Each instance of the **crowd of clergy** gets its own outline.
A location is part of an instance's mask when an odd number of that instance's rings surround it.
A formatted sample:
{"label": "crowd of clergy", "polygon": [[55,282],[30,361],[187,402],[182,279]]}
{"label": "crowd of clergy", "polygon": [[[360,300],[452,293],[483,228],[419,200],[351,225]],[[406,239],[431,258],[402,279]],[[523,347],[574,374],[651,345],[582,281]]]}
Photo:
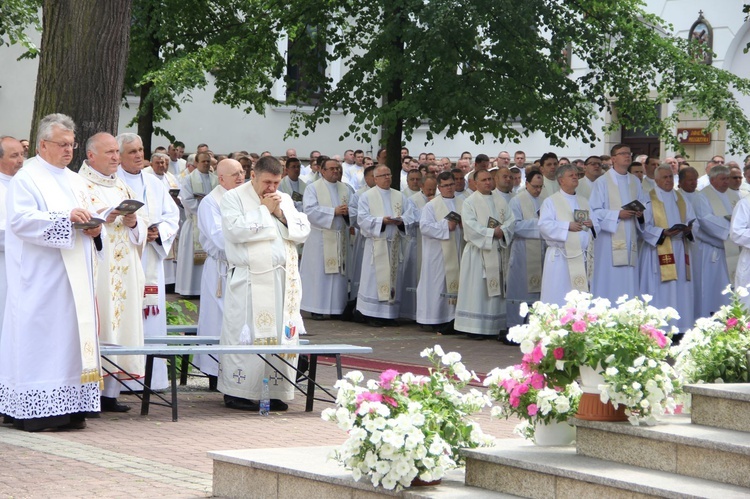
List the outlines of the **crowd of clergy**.
{"label": "crowd of clergy", "polygon": [[[40,121],[35,155],[29,155],[28,142],[0,136],[0,228],[3,232],[0,290],[0,409],[5,422],[25,430],[85,427],[85,419],[101,411],[129,411],[117,398],[123,386],[137,390],[145,370],[143,356],[119,356],[100,361],[99,344],[143,346],[145,337],[166,335],[166,292],[200,298],[198,335],[221,335],[221,344],[294,344],[305,331],[302,311],[311,320],[354,320],[376,327],[398,326],[398,318],[415,321],[431,332],[505,341],[508,328],[524,322],[523,307],[539,300],[563,306],[567,292],[577,289],[615,302],[623,296],[649,296],[656,307],[673,307],[680,316],[673,324],[682,333],[699,317],[709,316],[730,299],[722,292],[729,284],[747,286],[750,280],[750,163],[743,168],[715,155],[700,172],[683,158],[633,157],[629,145],[617,144],[607,154],[571,161],[550,152],[529,163],[523,151],[496,155],[462,153],[457,162],[425,152],[414,158],[402,148],[400,169],[387,166],[384,148],[372,159],[361,150],[346,150],[342,157],[313,151],[304,165],[293,148],[277,159],[270,152],[214,154],[205,143],[188,156],[178,141],[147,156],[138,135],[97,133],[85,143],[86,159],[76,173],[69,167],[76,147],[74,122],[65,115],[53,114]],[[293,380],[296,355],[288,365],[267,365],[251,356],[222,356],[219,362],[206,355],[195,360],[202,371],[214,378],[228,408],[257,411],[263,379],[280,370]],[[271,409],[285,410],[294,386],[277,378],[271,389]],[[167,387],[166,365],[156,364],[152,389]]]}

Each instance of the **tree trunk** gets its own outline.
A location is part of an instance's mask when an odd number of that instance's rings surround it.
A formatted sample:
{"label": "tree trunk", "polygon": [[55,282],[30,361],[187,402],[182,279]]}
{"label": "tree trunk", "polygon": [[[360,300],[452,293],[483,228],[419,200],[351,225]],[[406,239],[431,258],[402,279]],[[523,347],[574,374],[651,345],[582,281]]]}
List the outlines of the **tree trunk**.
{"label": "tree trunk", "polygon": [[[384,140],[387,156],[387,162],[392,174],[391,188],[400,190],[401,168],[401,158],[400,153],[402,145],[403,125],[404,119],[400,116],[396,116],[393,123],[384,123]],[[387,106],[391,104],[401,102],[403,98],[403,80],[400,75],[393,77],[388,86],[383,105]],[[391,43],[393,51],[392,57],[390,57],[391,64],[398,68],[399,62],[404,62],[404,43],[400,34],[402,29],[393,29],[395,36]],[[386,17],[401,25],[407,25],[407,20],[400,2],[387,2],[385,7]]]}
{"label": "tree trunk", "polygon": [[104,1],[92,0],[43,0],[43,32],[31,134],[31,151],[35,150],[35,143],[37,126],[41,118],[51,113],[64,113],[73,118],[77,127],[76,140],[79,144],[70,167],[77,171],[85,157],[85,143],[89,137],[101,131],[117,135],[121,99],[129,47],[131,0]]}
{"label": "tree trunk", "polygon": [[141,137],[144,149],[145,158],[150,160],[152,148],[152,139],[154,128],[154,104],[152,100],[148,98],[154,83],[148,82],[141,87],[140,92],[140,97],[138,123],[138,129],[137,133]]}

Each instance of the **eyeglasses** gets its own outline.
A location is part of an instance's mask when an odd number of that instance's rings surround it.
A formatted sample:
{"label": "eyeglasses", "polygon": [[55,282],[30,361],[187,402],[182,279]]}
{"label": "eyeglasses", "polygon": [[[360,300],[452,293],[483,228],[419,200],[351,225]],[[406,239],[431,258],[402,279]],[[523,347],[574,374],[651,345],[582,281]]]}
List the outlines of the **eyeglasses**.
{"label": "eyeglasses", "polygon": [[741,179],[744,177],[740,176],[733,176],[729,178],[733,179]]}
{"label": "eyeglasses", "polygon": [[237,172],[229,175],[234,178],[239,178],[241,176],[245,177],[244,176],[244,172]]}
{"label": "eyeglasses", "polygon": [[69,148],[74,149],[74,150],[78,148],[78,144],[77,142],[71,143],[66,143],[64,142],[62,143],[50,140],[45,139],[41,139],[45,142],[48,142],[56,144],[59,147],[63,149]]}
{"label": "eyeglasses", "polygon": [[614,155],[619,155],[632,157],[632,152],[619,152]]}
{"label": "eyeglasses", "polygon": [[453,183],[451,183],[440,185],[439,188],[444,188],[453,187],[455,186],[455,182]]}
{"label": "eyeglasses", "polygon": [[386,174],[375,175],[375,178],[387,177],[391,177],[392,175],[393,174],[388,173]]}

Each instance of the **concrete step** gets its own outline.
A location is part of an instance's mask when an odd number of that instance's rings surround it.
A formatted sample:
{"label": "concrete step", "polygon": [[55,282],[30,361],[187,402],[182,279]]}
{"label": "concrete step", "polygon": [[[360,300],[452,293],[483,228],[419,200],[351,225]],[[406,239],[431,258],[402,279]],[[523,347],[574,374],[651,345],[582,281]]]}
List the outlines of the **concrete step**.
{"label": "concrete step", "polygon": [[[594,458],[577,454],[575,447],[538,447],[521,439],[498,440],[495,447],[461,451],[467,456],[466,485],[497,491],[516,494],[523,497],[544,499],[549,498],[572,497],[622,498],[649,497],[686,498],[706,497],[723,499],[750,496],[750,489],[709,480],[678,475]],[[609,453],[617,453],[620,449],[611,444],[606,444]]]}
{"label": "concrete step", "polygon": [[514,498],[518,496],[465,486],[463,470],[453,470],[444,477],[441,484],[436,486],[415,487],[396,492],[373,486],[364,479],[359,482],[353,480],[349,471],[329,458],[337,446],[296,448],[240,450],[209,452],[209,457],[213,459],[213,497],[245,498],[301,498],[372,499],[380,497],[395,497],[421,499],[501,499]]}
{"label": "concrete step", "polygon": [[664,416],[656,426],[633,426],[627,422],[613,423],[572,419],[570,423],[577,427],[576,447],[578,454],[635,466],[742,486],[750,488],[750,433],[694,424],[688,415]]}
{"label": "concrete step", "polygon": [[684,390],[692,396],[691,414],[693,423],[703,425],[740,431],[750,431],[750,384],[737,383],[729,384],[720,384],[711,384],[685,385]]}

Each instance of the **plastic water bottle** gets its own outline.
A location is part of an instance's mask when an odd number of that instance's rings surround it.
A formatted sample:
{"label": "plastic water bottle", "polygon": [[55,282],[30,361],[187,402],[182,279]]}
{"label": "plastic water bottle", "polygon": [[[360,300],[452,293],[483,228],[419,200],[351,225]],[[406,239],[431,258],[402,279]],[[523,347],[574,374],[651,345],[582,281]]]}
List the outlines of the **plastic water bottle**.
{"label": "plastic water bottle", "polygon": [[268,381],[268,378],[264,378],[263,381],[262,394],[261,394],[259,414],[262,416],[268,416],[270,412],[270,393]]}

